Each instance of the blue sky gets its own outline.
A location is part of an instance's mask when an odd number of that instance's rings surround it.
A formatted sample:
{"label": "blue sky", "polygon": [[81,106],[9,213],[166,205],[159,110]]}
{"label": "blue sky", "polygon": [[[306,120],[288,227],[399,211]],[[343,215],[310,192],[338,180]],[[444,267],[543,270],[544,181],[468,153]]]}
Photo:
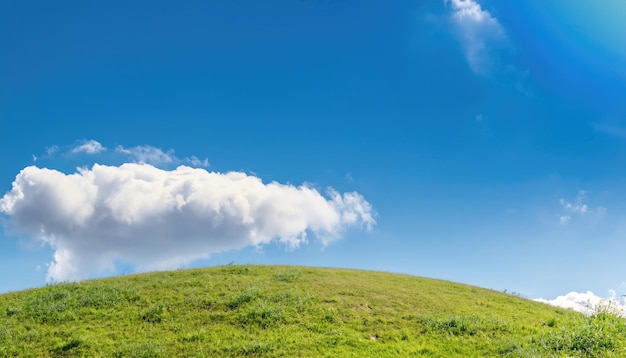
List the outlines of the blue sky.
{"label": "blue sky", "polygon": [[[6,1],[0,4],[0,105],[1,194],[0,292],[44,285],[48,280],[96,277],[154,269],[215,265],[228,263],[291,264],[348,267],[416,274],[549,299],[569,292],[626,293],[621,261],[626,248],[626,165],[626,28],[621,20],[626,10],[624,1],[526,1],[522,2],[434,0],[430,1],[277,1],[253,2],[215,1],[158,2]],[[192,195],[175,202],[186,186],[166,186],[189,181]]]}

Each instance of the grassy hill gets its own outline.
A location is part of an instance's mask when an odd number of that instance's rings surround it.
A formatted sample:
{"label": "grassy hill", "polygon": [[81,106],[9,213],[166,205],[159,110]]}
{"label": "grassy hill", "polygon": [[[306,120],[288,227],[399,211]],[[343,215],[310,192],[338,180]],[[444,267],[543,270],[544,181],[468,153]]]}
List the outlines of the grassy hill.
{"label": "grassy hill", "polygon": [[299,267],[231,265],[221,267],[142,274],[67,284],[60,284],[0,296],[0,357],[84,356],[89,357],[202,357],[229,356],[330,357],[340,356],[369,357],[424,356],[435,357],[510,356],[514,357],[555,356],[626,356],[626,323],[613,315],[602,313],[590,317],[498,292],[460,284],[405,275],[351,270]]}

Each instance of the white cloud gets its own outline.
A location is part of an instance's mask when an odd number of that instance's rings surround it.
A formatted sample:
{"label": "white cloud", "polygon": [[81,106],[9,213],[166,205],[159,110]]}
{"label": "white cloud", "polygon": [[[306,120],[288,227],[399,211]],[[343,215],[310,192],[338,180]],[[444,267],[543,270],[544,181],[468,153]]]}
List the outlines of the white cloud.
{"label": "white cloud", "polygon": [[626,139],[626,128],[616,125],[605,122],[599,123],[592,123],[592,128],[597,132],[607,135],[622,139]]}
{"label": "white cloud", "polygon": [[174,155],[174,150],[171,149],[166,152],[164,152],[159,148],[147,145],[131,147],[132,148],[125,148],[120,145],[116,147],[116,152],[128,155],[133,160],[141,164],[154,164],[152,165],[170,164],[174,162],[176,158]]}
{"label": "white cloud", "polygon": [[35,162],[41,159],[46,159],[54,157],[54,156],[60,149],[58,146],[54,145],[50,147],[46,147],[46,152],[43,156],[38,156],[34,154],[32,156],[33,162]]}
{"label": "white cloud", "polygon": [[189,162],[192,165],[198,167],[208,167],[209,165],[208,159],[206,158],[203,160],[201,160],[195,156],[190,157],[192,158],[186,158],[185,160]]}
{"label": "white cloud", "polygon": [[448,0],[447,3],[451,3],[454,12],[453,15],[457,20],[462,21],[466,19],[470,19],[472,21],[477,23],[497,21],[493,18],[489,12],[482,9],[480,5],[474,0]]}
{"label": "white cloud", "polygon": [[610,289],[608,298],[603,298],[596,295],[590,291],[583,293],[575,292],[571,292],[565,295],[559,296],[552,300],[548,300],[541,298],[535,299],[535,301],[546,303],[555,306],[569,309],[586,314],[592,314],[600,310],[608,310],[609,312],[624,316],[626,315],[626,306],[625,302],[621,302],[617,299],[615,291],[611,290]]}
{"label": "white cloud", "polygon": [[82,144],[78,145],[71,150],[71,153],[77,153],[96,154],[102,152],[106,150],[107,149],[98,142],[94,140],[90,140],[88,141],[84,141]]}
{"label": "white cloud", "polygon": [[533,92],[529,85],[529,71],[519,68],[515,63],[515,48],[511,43],[502,24],[488,11],[483,8],[477,0],[443,0],[448,11],[446,20],[450,26],[450,30],[460,44],[465,58],[470,68],[475,74],[488,79],[502,86],[513,88],[520,93],[529,98],[534,97]]}
{"label": "white cloud", "polygon": [[473,0],[445,0],[445,3],[450,7],[451,11],[450,17],[455,27],[455,33],[457,37],[462,44],[466,59],[473,72],[480,75],[488,75],[492,71],[493,67],[498,66],[498,56],[494,52],[508,43],[507,37],[504,30],[498,20],[487,11],[482,8],[479,3]]}
{"label": "white cloud", "polygon": [[54,146],[48,147],[46,149],[46,155],[48,156],[52,156],[61,149],[56,145],[52,145]]}
{"label": "white cloud", "polygon": [[209,163],[207,158],[202,160],[194,156],[187,158],[181,159],[175,156],[173,148],[165,152],[161,149],[153,146],[147,145],[126,148],[120,145],[116,148],[116,152],[126,155],[135,162],[142,164],[162,165],[167,164],[180,164],[185,163],[190,164],[196,167],[208,167]]}
{"label": "white cloud", "polygon": [[586,204],[582,204],[581,202],[581,198],[579,196],[574,203],[569,202],[562,198],[559,201],[562,207],[566,210],[570,212],[582,214],[586,214],[588,212],[588,208]]}
{"label": "white cloud", "polygon": [[40,156],[32,154],[33,161],[36,162],[39,160],[47,160],[54,159],[57,155],[66,156],[71,156],[77,154],[83,153],[93,155],[101,153],[107,150],[102,144],[95,140],[81,140],[83,141],[78,141],[73,145],[68,145],[62,146],[54,145],[46,148],[46,153]]}
{"label": "white cloud", "polygon": [[565,212],[564,214],[559,216],[559,220],[561,224],[565,225],[569,223],[572,219],[572,215],[583,216],[587,216],[591,215],[596,217],[603,216],[606,212],[606,208],[601,206],[595,208],[591,208],[586,204],[587,198],[587,191],[581,190],[573,202],[563,198],[559,199],[559,203]]}
{"label": "white cloud", "polygon": [[80,169],[72,174],[32,166],[24,168],[16,177],[12,189],[0,199],[0,212],[7,214],[13,228],[31,235],[54,249],[54,258],[48,267],[48,278],[57,281],[87,278],[97,273],[114,272],[116,262],[133,264],[140,270],[166,269],[180,267],[215,253],[266,244],[275,241],[294,248],[307,241],[307,234],[311,233],[325,244],[340,238],[346,229],[352,227],[371,228],[375,223],[372,207],[361,195],[355,192],[341,194],[330,188],[326,196],[305,185],[297,187],[274,182],[266,184],[258,177],[239,172],[219,173],[183,166],[168,171],[146,164],[127,163],[118,167],[95,164],[91,169]]}

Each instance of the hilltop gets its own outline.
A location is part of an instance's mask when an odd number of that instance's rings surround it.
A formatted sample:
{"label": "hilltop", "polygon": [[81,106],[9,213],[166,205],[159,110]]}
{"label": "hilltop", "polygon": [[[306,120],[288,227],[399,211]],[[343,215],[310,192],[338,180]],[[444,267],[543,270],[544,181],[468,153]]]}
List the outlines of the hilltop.
{"label": "hilltop", "polygon": [[426,356],[438,357],[457,356],[580,356],[585,355],[626,356],[626,325],[622,319],[603,312],[589,317],[508,294],[466,285],[406,275],[342,269],[272,266],[229,265],[218,267],[149,273],[72,283],[54,284],[42,288],[0,295],[0,357],[29,356],[173,357],[254,356],[342,356],[365,357]]}

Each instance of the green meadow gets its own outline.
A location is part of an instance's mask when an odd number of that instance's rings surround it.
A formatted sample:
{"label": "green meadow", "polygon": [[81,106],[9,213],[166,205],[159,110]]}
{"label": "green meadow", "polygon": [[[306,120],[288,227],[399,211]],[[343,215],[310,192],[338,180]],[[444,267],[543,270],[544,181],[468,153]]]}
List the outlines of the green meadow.
{"label": "green meadow", "polygon": [[604,310],[589,316],[535,302],[513,295],[461,284],[406,275],[342,269],[274,266],[228,265],[219,267],[150,273],[72,283],[53,284],[42,288],[0,295],[0,357],[384,357],[487,357],[494,356],[529,357],[626,356],[626,321]]}

